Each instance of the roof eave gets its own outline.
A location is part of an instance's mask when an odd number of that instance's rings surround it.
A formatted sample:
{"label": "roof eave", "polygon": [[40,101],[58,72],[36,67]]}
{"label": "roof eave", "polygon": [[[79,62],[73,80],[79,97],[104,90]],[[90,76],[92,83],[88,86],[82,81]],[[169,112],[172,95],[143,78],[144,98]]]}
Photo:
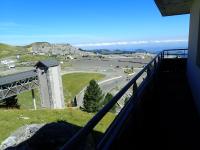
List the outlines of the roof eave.
{"label": "roof eave", "polygon": [[[176,6],[176,3],[173,7],[177,9],[176,12],[174,8],[174,11],[169,11],[170,6],[167,6],[167,4],[165,5],[166,4],[162,4],[162,0],[154,0],[156,5],[157,5],[158,8],[162,16],[171,16],[178,15],[189,14],[190,12],[190,4],[192,4],[192,0],[188,1],[189,2],[185,4],[186,8],[184,9],[181,8],[181,9],[176,8],[179,6]],[[182,2],[178,3],[181,4],[181,3]],[[165,9],[169,8],[168,9],[168,10]],[[171,2],[173,3],[172,0]]]}

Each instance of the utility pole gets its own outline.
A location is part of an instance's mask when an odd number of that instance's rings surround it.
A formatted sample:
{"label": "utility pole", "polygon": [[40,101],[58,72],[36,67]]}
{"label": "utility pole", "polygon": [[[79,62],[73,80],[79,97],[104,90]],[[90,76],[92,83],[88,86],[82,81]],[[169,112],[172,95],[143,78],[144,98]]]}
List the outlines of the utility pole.
{"label": "utility pole", "polygon": [[31,90],[32,94],[32,97],[34,109],[35,111],[37,108],[35,98],[35,96],[34,89]]}

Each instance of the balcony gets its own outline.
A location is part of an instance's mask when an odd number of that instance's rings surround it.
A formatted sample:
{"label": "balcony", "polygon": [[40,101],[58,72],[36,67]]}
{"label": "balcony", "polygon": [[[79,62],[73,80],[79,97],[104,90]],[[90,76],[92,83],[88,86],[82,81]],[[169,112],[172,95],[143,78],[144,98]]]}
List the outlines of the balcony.
{"label": "balcony", "polygon": [[190,89],[188,85],[186,73],[187,55],[187,50],[184,49],[174,50],[165,50],[160,53],[133,78],[110,102],[89,121],[87,125],[83,128],[64,145],[62,149],[78,149],[78,145],[82,142],[84,142],[85,137],[90,134],[98,123],[104,116],[128,90],[132,89],[133,93],[129,100],[106,131],[97,142],[95,149],[121,149],[127,147],[134,149],[166,149],[200,149],[199,139],[200,141],[200,122]]}

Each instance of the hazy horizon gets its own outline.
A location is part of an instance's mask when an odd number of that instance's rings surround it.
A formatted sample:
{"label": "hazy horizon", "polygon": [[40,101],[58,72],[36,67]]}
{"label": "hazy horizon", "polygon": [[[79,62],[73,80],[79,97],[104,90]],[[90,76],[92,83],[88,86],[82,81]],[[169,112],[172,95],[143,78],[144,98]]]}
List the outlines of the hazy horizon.
{"label": "hazy horizon", "polygon": [[[188,48],[188,42],[187,40],[173,41],[169,40],[163,41],[159,41],[154,40],[150,41],[138,41],[120,42],[113,42],[95,43],[86,43],[78,45],[69,43],[67,42],[63,43],[65,42],[60,43],[50,42],[48,43],[55,44],[71,44],[72,46],[86,50],[95,50],[99,49],[116,50],[133,50],[142,49],[150,51],[159,51],[165,49],[185,48]],[[15,46],[25,46],[31,44],[33,43],[21,44],[16,44],[18,45],[7,43],[1,43]],[[49,42],[47,41],[36,41],[39,42]]]}

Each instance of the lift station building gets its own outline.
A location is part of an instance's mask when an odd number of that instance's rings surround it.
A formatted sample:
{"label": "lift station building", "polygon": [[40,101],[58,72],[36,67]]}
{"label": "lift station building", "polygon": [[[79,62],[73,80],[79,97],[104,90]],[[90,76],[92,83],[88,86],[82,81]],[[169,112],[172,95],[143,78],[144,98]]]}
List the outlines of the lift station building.
{"label": "lift station building", "polygon": [[35,66],[37,71],[39,83],[40,93],[41,100],[41,104],[42,108],[61,109],[62,109],[65,107],[64,100],[63,90],[61,74],[61,69],[59,63],[55,60],[47,60],[43,61],[39,61]]}

